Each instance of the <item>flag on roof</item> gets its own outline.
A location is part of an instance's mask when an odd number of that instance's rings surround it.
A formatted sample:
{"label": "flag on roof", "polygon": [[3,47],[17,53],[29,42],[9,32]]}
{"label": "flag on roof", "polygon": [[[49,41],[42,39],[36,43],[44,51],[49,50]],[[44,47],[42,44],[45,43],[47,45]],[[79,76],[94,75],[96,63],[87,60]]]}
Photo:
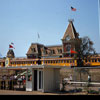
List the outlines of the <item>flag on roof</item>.
{"label": "flag on roof", "polygon": [[9,48],[13,48],[13,46],[11,45],[9,45]]}
{"label": "flag on roof", "polygon": [[71,6],[71,10],[73,11],[77,11],[75,10],[77,9]]}
{"label": "flag on roof", "polygon": [[10,44],[9,47],[10,49],[13,48],[15,49],[13,45]]}
{"label": "flag on roof", "polygon": [[72,48],[70,52],[72,54],[77,54],[77,52],[72,50]]}

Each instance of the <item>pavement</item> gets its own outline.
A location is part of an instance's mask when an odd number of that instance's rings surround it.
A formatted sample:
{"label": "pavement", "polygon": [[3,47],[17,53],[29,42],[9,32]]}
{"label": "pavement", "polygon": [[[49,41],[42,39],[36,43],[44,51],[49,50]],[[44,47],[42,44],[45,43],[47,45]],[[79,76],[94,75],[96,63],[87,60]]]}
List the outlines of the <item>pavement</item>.
{"label": "pavement", "polygon": [[0,90],[0,95],[58,95],[55,93],[44,93],[36,91],[29,92],[25,91],[19,91],[7,90]]}
{"label": "pavement", "polygon": [[63,93],[59,92],[53,93],[44,93],[36,91],[29,92],[23,91],[19,91],[5,90],[0,90],[0,95],[86,95],[86,93],[85,92],[77,93]]}
{"label": "pavement", "polygon": [[[20,90],[22,91],[16,90],[0,90],[0,95],[87,95],[87,93],[86,92],[72,93],[61,92],[47,93],[43,93],[38,91],[34,91],[30,92],[24,91]],[[71,90],[75,89],[75,86],[71,85],[66,85],[65,88],[65,90],[69,91],[67,90]],[[99,87],[88,87],[94,90],[97,90],[97,92]],[[77,85],[77,88],[81,88],[84,89],[84,87],[78,87]]]}

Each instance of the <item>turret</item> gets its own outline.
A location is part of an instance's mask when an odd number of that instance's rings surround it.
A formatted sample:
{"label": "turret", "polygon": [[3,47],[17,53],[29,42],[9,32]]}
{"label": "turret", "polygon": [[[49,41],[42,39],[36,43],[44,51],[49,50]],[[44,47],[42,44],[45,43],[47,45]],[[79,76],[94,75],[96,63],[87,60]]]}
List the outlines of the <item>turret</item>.
{"label": "turret", "polygon": [[15,55],[13,49],[9,49],[9,51],[7,53],[7,58],[15,58]]}

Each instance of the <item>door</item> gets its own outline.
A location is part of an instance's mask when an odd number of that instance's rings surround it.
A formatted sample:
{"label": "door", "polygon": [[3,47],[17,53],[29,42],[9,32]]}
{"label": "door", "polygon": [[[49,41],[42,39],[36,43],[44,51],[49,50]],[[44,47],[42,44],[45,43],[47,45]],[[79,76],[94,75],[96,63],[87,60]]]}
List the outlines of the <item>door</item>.
{"label": "door", "polygon": [[37,91],[37,70],[34,70],[34,91]]}
{"label": "door", "polygon": [[43,71],[39,70],[38,73],[38,89],[40,92],[43,88]]}

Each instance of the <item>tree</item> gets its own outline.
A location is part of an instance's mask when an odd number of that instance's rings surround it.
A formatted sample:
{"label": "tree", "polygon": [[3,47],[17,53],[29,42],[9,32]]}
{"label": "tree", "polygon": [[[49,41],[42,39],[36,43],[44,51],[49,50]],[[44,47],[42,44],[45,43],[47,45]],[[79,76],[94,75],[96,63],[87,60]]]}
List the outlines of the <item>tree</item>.
{"label": "tree", "polygon": [[85,66],[83,62],[83,60],[84,60],[91,57],[94,53],[95,55],[95,49],[93,47],[93,43],[90,39],[90,38],[86,36],[86,37],[81,38],[71,39],[70,41],[75,47],[75,49],[77,53],[75,57],[77,60],[77,66],[81,67],[84,66]]}

